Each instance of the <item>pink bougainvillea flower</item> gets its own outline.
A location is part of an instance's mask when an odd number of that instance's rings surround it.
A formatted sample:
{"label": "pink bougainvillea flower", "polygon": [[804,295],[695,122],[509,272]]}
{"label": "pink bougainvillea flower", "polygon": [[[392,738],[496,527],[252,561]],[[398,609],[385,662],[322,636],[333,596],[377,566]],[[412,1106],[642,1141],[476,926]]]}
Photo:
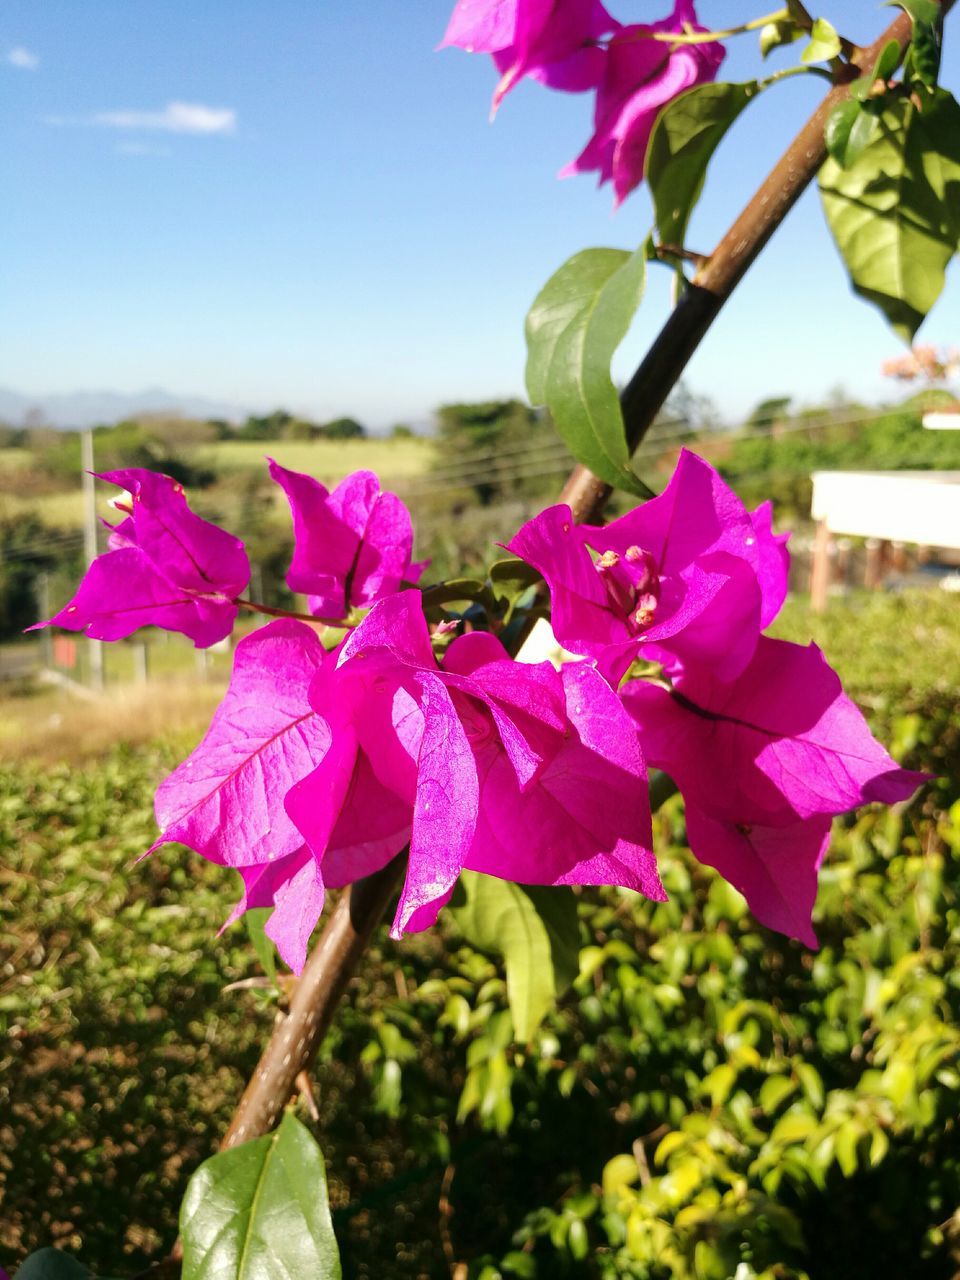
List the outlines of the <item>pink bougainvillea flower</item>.
{"label": "pink bougainvillea flower", "polygon": [[908,798],[927,776],[901,769],[872,735],[861,712],[843,691],[839,679],[815,644],[806,647],[761,636],[754,658],[736,681],[725,684],[704,668],[684,672],[673,692],[645,680],[631,681],[623,691],[624,702],[638,724],[648,760],[671,775],[689,801],[716,819],[779,826],[816,815],[840,814],[870,801],[893,803]]}
{"label": "pink bougainvillea flower", "polygon": [[719,41],[677,46],[648,37],[651,33],[700,32],[707,30],[698,24],[692,0],[678,0],[671,16],[658,22],[621,27],[609,42],[595,108],[594,133],[583,152],[561,172],[561,177],[588,171],[598,171],[600,184],[612,180],[617,207],[642,180],[648,144],[658,114],[675,97],[697,85],[715,80],[726,51]]}
{"label": "pink bougainvillea flower", "polygon": [[735,682],[724,684],[704,669],[684,671],[673,691],[645,680],[632,681],[622,690],[623,701],[636,722],[648,761],[674,778],[685,798],[690,849],[700,861],[713,866],[743,893],[761,922],[809,943],[814,939],[809,921],[816,890],[816,874],[829,840],[830,817],[871,801],[892,803],[909,798],[928,776],[900,768],[876,740],[819,649],[762,637],[750,664]]}
{"label": "pink bougainvillea flower", "polygon": [[787,546],[790,534],[774,534],[772,527],[772,503],[766,500],[751,515],[758,557],[757,571],[762,595],[760,621],[762,628],[766,628],[777,616],[786,597],[789,579],[790,556]]}
{"label": "pink bougainvillea flower", "polygon": [[[410,808],[384,789],[372,775],[367,759],[357,752],[347,707],[329,703],[326,718],[317,713],[309,698],[312,683],[328,680],[336,666],[336,654],[327,655],[312,627],[293,620],[278,620],[244,638],[237,646],[231,683],[205,737],[194,751],[159,787],[154,804],[161,835],[150,851],[174,840],[189,846],[206,859],[239,870],[244,883],[244,896],[230,920],[255,905],[275,907],[267,930],[292,968],[302,969],[308,939],[322,908],[324,883],[336,885],[365,874],[371,858],[380,866],[402,847],[409,836]],[[325,879],[283,804],[287,792],[316,769],[318,762],[326,764],[326,775],[344,786],[352,781],[353,819],[336,824],[344,789],[320,796],[330,823],[328,865]],[[338,774],[344,756],[350,757],[345,781]],[[345,878],[336,873],[345,863],[353,873]]]}
{"label": "pink bougainvillea flower", "polygon": [[502,76],[493,96],[494,113],[505,95],[526,75],[553,88],[577,93],[595,88],[603,75],[605,51],[598,41],[619,26],[598,0],[458,0],[440,47],[457,46],[471,52],[490,53]]}
{"label": "pink bougainvillea flower", "polygon": [[623,706],[592,666],[576,663],[558,674],[549,664],[516,664],[492,635],[468,635],[452,642],[440,668],[434,659],[418,593],[405,591],[380,602],[343,642],[333,677],[314,681],[311,696],[321,715],[346,715],[354,734],[333,732],[346,746],[334,762],[326,760],[287,796],[287,808],[317,859],[326,884],[368,875],[396,852],[385,844],[371,857],[328,852],[336,823],[354,825],[361,832],[371,804],[357,795],[357,758],[366,758],[373,781],[410,806],[412,825],[407,873],[394,924],[394,936],[432,925],[464,867],[531,884],[620,884],[663,898],[652,852],[644,759]]}
{"label": "pink bougainvillea flower", "polygon": [[110,533],[108,551],[93,561],[72,600],[53,618],[36,626],[56,625],[74,631],[84,630],[92,639],[115,640],[127,637],[145,624],[188,635],[199,648],[207,647],[229,635],[237,614],[236,599],[250,579],[249,563],[241,540],[190,512],[182,486],[170,478],[141,468],[109,472],[98,477],[127,491],[130,501],[121,500],[114,505],[129,513]]}
{"label": "pink bougainvillea flower", "polygon": [[677,663],[702,662],[727,680],[738,674],[753,655],[762,624],[778,610],[786,591],[787,554],[769,529],[769,515],[763,508],[754,519],[714,469],[684,449],[669,485],[661,495],[604,527],[575,525],[568,507],[553,506],[526,524],[507,546],[543,574],[551,590],[553,627],[559,642],[570,651],[595,658],[615,684],[638,653],[671,667]]}
{"label": "pink bougainvillea flower", "polygon": [[780,827],[716,821],[688,803],[686,810],[687,836],[690,848],[699,861],[714,868],[745,897],[752,913],[764,925],[815,948],[818,943],[811,921],[817,890],[818,871],[829,846],[831,818],[820,815]]}
{"label": "pink bougainvillea flower", "polygon": [[381,490],[378,478],[371,471],[358,471],[345,478],[331,493],[313,477],[286,469],[270,459],[270,474],[288,496],[294,525],[295,551],[286,580],[291,590],[308,594],[311,613],[336,620],[344,617],[356,606],[365,607],[397,590],[402,581],[417,582],[428,562],[411,564],[413,533],[409,511],[396,495]]}
{"label": "pink bougainvillea flower", "polygon": [[160,784],[155,797],[155,814],[162,833],[153,848],[174,840],[187,845],[209,861],[235,867],[270,864],[296,853],[304,843],[301,835],[287,816],[282,802],[287,791],[310,771],[331,744],[330,725],[316,714],[308,698],[309,685],[328,657],[313,627],[287,618],[271,623],[241,640],[236,648],[230,685],[200,745]]}

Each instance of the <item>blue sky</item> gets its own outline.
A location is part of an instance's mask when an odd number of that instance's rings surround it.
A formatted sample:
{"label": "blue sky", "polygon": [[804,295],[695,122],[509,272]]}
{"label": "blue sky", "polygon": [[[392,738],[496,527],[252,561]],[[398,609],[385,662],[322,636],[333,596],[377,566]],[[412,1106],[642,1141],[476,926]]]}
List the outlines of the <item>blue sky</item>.
{"label": "blue sky", "polygon": [[[590,135],[590,101],[524,84],[507,98],[493,127],[486,118],[495,77],[489,59],[435,50],[453,0],[229,0],[43,0],[4,0],[0,15],[4,206],[0,214],[0,385],[35,394],[91,389],[134,391],[153,386],[264,408],[280,404],[322,417],[348,412],[377,427],[426,417],[438,402],[522,393],[523,314],[541,284],[567,256],[590,243],[634,247],[650,226],[649,200],[639,191],[613,217],[610,192],[586,178],[554,180]],[[812,191],[808,193],[739,290],[690,367],[689,382],[733,419],[765,394],[790,393],[810,402],[839,384],[867,399],[891,393],[877,367],[900,347],[873,309],[851,296]],[[744,116],[719,153],[689,243],[709,250],[821,94],[821,82],[811,76],[777,86]],[[669,272],[655,269],[648,297],[615,367],[625,377],[668,312]],[[884,26],[891,12],[859,0],[832,0],[827,12],[850,38],[868,40]],[[955,269],[921,339],[956,343],[960,336],[960,273]],[[731,42],[725,77],[747,77],[760,66],[753,36]],[[714,27],[753,16],[760,8],[702,0],[700,18]],[[661,15],[640,0],[614,0],[610,10],[627,22]],[[956,88],[960,58],[948,50],[944,81]]]}

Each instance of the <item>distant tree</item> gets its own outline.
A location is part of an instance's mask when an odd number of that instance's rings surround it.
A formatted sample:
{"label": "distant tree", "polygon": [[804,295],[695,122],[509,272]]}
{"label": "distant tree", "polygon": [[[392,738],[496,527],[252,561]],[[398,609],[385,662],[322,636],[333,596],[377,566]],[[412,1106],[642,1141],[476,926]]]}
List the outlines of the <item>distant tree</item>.
{"label": "distant tree", "polygon": [[264,416],[250,415],[236,431],[236,438],[241,440],[274,441],[284,438],[284,433],[293,420],[293,415],[282,409],[277,409],[271,414]]}
{"label": "distant tree", "polygon": [[407,439],[414,438],[416,434],[411,426],[405,423],[397,423],[391,429],[389,435],[390,439]]}
{"label": "distant tree", "polygon": [[0,521],[0,637],[7,639],[18,637],[24,629],[38,619],[40,604],[38,593],[39,578],[45,573],[61,572],[72,578],[81,568],[82,552],[79,540],[74,542],[65,537],[63,530],[47,525],[34,515],[28,514]]}
{"label": "distant tree", "polygon": [[216,439],[221,440],[230,439],[234,437],[236,433],[236,428],[235,424],[225,419],[219,418],[206,419],[208,424],[215,431]]}
{"label": "distant tree", "polygon": [[792,396],[779,396],[762,399],[751,411],[747,417],[744,425],[754,430],[770,430],[774,424],[788,416],[792,400]]}
{"label": "distant tree", "polygon": [[284,439],[289,441],[304,442],[312,441],[322,437],[323,429],[317,424],[301,418],[296,418],[289,423],[284,432]]}
{"label": "distant tree", "polygon": [[437,431],[436,468],[443,471],[446,484],[454,485],[459,480],[474,493],[481,504],[488,505],[518,491],[538,491],[556,477],[553,473],[544,480],[542,454],[533,452],[547,445],[555,458],[564,458],[562,447],[558,446],[548,418],[516,399],[442,405],[436,412]]}
{"label": "distant tree", "polygon": [[321,435],[326,438],[333,439],[341,439],[362,438],[367,435],[366,427],[351,417],[341,417],[326,423],[321,427]]}
{"label": "distant tree", "polygon": [[0,449],[23,447],[25,439],[25,434],[23,430],[5,422],[0,422]]}

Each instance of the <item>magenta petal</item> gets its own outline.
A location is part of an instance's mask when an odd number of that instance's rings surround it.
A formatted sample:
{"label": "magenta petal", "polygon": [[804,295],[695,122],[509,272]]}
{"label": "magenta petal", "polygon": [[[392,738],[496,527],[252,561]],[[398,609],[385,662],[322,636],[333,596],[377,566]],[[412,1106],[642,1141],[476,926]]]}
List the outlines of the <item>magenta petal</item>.
{"label": "magenta petal", "polygon": [[718,820],[781,826],[819,814],[839,814],[874,799],[889,803],[909,798],[927,776],[899,768],[872,735],[860,711],[843,692],[839,680],[818,649],[761,637],[754,658],[737,680],[725,685],[700,668],[684,671],[678,682],[679,697],[642,679],[626,685],[622,697],[639,728],[647,759],[673,776],[689,803]]}
{"label": "magenta petal", "polygon": [[432,924],[461,871],[476,828],[479,792],[476,764],[470,743],[446,688],[439,676],[427,675],[422,678],[424,727],[420,756],[408,871],[391,933],[398,938],[407,930],[425,928]]}
{"label": "magenta petal", "polygon": [[561,671],[571,729],[560,748],[532,788],[521,792],[514,772],[502,751],[489,744],[481,753],[482,796],[480,821],[465,866],[505,879],[544,884],[616,884],[635,889],[658,901],[665,898],[652,851],[651,825],[645,770],[638,741],[616,695],[590,664],[570,663]]}
{"label": "magenta petal", "polygon": [[338,887],[374,873],[389,862],[410,840],[413,806],[382,783],[374,772],[366,753],[360,752],[349,791],[331,837],[322,865],[324,881],[330,887]]}
{"label": "magenta petal", "polygon": [[[472,684],[449,675],[446,682],[471,695],[476,690],[487,706],[502,747],[514,770],[521,788],[529,786],[544,766],[560,748],[568,726],[561,677],[550,663],[526,664],[506,659],[473,669]],[[460,642],[455,640],[451,650]]]}
{"label": "magenta petal", "polygon": [[290,506],[294,532],[294,554],[285,580],[292,591],[308,593],[315,598],[310,607],[316,613],[340,618],[346,613],[345,584],[359,550],[359,538],[330,507],[330,495],[324,486],[310,476],[290,470],[268,459],[270,475],[286,493]]}
{"label": "magenta petal", "polygon": [[277,890],[297,873],[307,859],[313,857],[305,844],[294,853],[274,862],[237,867],[244,886],[241,898],[222,927],[220,933],[249,910],[273,906]]}
{"label": "magenta petal", "polygon": [[669,668],[676,658],[683,664],[700,663],[708,666],[718,679],[731,680],[740,674],[754,655],[760,630],[761,591],[754,571],[747,562],[724,552],[704,556],[681,575],[686,594],[676,612],[667,616],[662,626],[654,624],[647,632],[641,654],[649,660],[659,661]]}
{"label": "magenta petal", "polygon": [[402,580],[409,579],[413,542],[413,530],[410,514],[404,503],[394,494],[380,491],[379,482],[369,473],[376,485],[376,493],[366,517],[360,549],[353,578],[349,605],[367,606],[387,594],[397,591]]}
{"label": "magenta petal", "polygon": [[688,23],[698,32],[705,29],[697,24],[690,0],[679,0],[671,16],[659,22],[618,27],[608,46],[597,94],[593,136],[580,156],[567,169],[567,173],[598,169],[601,183],[613,179],[616,205],[643,180],[646,153],[652,129],[659,112],[683,91],[698,84],[714,80],[725,53],[720,41],[672,48],[664,42],[643,38],[645,33],[679,31]]}
{"label": "magenta petal", "polygon": [[[469,52],[490,53],[506,48],[514,43],[517,35],[518,10],[523,6],[523,0],[458,0],[450,19],[440,47],[458,46]],[[546,14],[552,6],[553,0],[539,0],[539,6]]]}
{"label": "magenta petal", "polygon": [[155,846],[178,840],[212,861],[236,867],[280,859],[300,849],[304,838],[285,812],[283,798],[293,785],[309,773],[331,744],[330,728],[308,703],[308,684],[326,655],[312,628],[292,620],[279,620],[253,633],[238,644],[229,688],[205,736],[193,753],[159,786],[154,806],[162,834]]}
{"label": "magenta petal", "polygon": [[477,668],[493,662],[510,661],[509,655],[500,640],[490,632],[474,631],[455,638],[444,653],[442,664],[443,670],[465,676],[472,675]]}
{"label": "magenta petal", "polygon": [[596,570],[587,545],[588,528],[575,526],[570,508],[559,504],[546,510],[523,526],[506,548],[534,567],[544,576],[551,593],[553,630],[561,644],[572,652],[597,657],[607,645],[623,642],[631,638],[625,620],[611,611],[605,589]]}
{"label": "magenta petal", "polygon": [[350,723],[336,723],[321,758],[312,772],[298,780],[286,790],[284,801],[285,812],[320,863],[322,859],[351,784],[357,759],[357,738],[355,728]]}
{"label": "magenta petal", "polygon": [[786,597],[789,579],[790,554],[786,545],[790,537],[789,533],[777,535],[772,532],[772,503],[768,501],[761,504],[751,516],[755,534],[758,557],[758,575],[762,594],[761,627],[766,628],[778,614]]}
{"label": "magenta petal", "polygon": [[355,660],[365,661],[370,651],[379,650],[402,663],[436,669],[428,627],[423,613],[421,592],[411,589],[391,595],[376,604],[346,638],[339,651],[338,664],[341,668]]}
{"label": "magenta petal", "polygon": [[815,948],[819,945],[810,921],[816,897],[818,872],[830,842],[831,818],[819,816],[784,827],[745,826],[715,821],[689,805],[686,814],[688,838],[691,850],[700,862],[713,867],[745,897],[752,913],[764,925]]}
{"label": "magenta petal", "polygon": [[98,477],[131,492],[133,531],[137,544],[165,576],[180,586],[199,593],[216,593],[232,598],[240,594],[249,582],[250,570],[243,542],[223,529],[197,516],[188,507],[182,486],[168,476],[142,469],[126,469],[103,474]]}
{"label": "magenta petal", "polygon": [[275,894],[275,908],[265,926],[265,933],[275,944],[282,960],[298,977],[302,972],[306,959],[310,937],[321,915],[324,902],[324,886],[316,859],[312,857],[306,860],[303,865]]}
{"label": "magenta petal", "polygon": [[186,635],[200,647],[206,647],[230,635],[237,612],[236,606],[226,601],[199,601],[187,590],[179,587],[161,575],[153,563],[139,547],[127,545],[100,556],[91,564],[72,600],[45,625],[55,625],[74,631],[84,630],[91,638],[105,640],[123,639],[144,626],[151,625]]}

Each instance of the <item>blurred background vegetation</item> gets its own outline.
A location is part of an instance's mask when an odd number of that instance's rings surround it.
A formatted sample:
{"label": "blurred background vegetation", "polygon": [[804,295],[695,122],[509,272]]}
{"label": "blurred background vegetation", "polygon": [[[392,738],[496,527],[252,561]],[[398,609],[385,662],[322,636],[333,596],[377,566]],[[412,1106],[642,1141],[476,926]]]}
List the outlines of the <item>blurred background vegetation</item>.
{"label": "blurred background vegetation", "polygon": [[[960,639],[955,598],[934,592],[850,596],[814,620],[800,601],[789,603],[777,633],[798,640],[814,634],[898,759],[938,775],[915,801],[892,810],[873,808],[836,823],[814,919],[822,946],[815,954],[754,924],[736,893],[689,857],[678,797],[658,817],[657,840],[671,902],[659,906],[622,891],[580,892],[580,977],[528,1046],[514,1044],[501,973],[492,959],[465,946],[451,923],[397,945],[381,929],[324,1044],[311,1086],[320,1118],[312,1124],[326,1154],[345,1276],[375,1280],[635,1277],[639,1280],[899,1276],[938,1279],[960,1273],[960,1028],[960,707]],[[117,690],[90,706],[30,685],[7,687],[0,718],[18,729],[0,740],[0,1266],[50,1242],[76,1252],[100,1275],[133,1275],[172,1245],[179,1199],[190,1172],[214,1150],[284,995],[261,974],[242,923],[216,936],[238,893],[232,876],[173,846],[135,865],[154,833],[150,799],[157,780],[199,737],[223,681],[220,667],[206,684],[178,682]]]}
{"label": "blurred background vegetation", "polygon": [[[193,508],[245,538],[254,568],[252,594],[270,604],[290,603],[283,579],[291,549],[290,521],[283,495],[267,476],[265,456],[313,475],[331,486],[352,469],[371,468],[408,503],[414,515],[419,557],[432,557],[430,577],[437,579],[482,567],[491,544],[504,539],[553,497],[571,463],[547,416],[514,399],[440,406],[431,435],[418,435],[400,423],[386,436],[370,436],[362,424],[347,416],[321,425],[280,410],[236,424],[156,414],[93,429],[96,470],[144,466],[164,471],[187,485]],[[638,469],[656,489],[666,483],[681,445],[694,447],[716,465],[751,506],[772,497],[779,524],[802,530],[809,517],[811,471],[818,469],[960,469],[960,432],[924,430],[921,420],[925,408],[955,401],[947,391],[929,388],[892,407],[872,408],[854,403],[839,390],[823,405],[795,409],[783,396],[763,399],[738,429],[720,428],[711,402],[681,386],[669,401],[638,455]],[[69,597],[82,567],[83,506],[79,433],[45,426],[0,426],[0,643],[12,640],[41,615],[44,592],[55,609]],[[106,503],[113,491],[102,490],[99,514],[113,518]]]}

